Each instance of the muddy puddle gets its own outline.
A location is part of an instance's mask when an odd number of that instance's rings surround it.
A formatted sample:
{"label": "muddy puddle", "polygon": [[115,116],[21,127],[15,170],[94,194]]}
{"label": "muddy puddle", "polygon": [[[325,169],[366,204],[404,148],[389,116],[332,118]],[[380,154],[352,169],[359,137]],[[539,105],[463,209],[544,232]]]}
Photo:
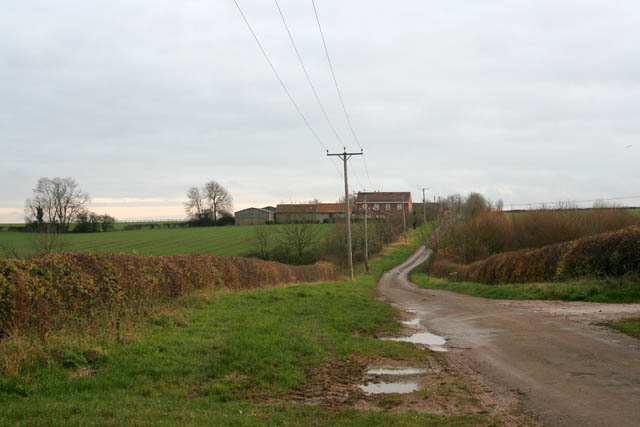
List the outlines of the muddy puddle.
{"label": "muddy puddle", "polygon": [[406,326],[417,326],[420,324],[420,320],[418,317],[414,317],[416,318],[410,320],[399,322],[402,324]]}
{"label": "muddy puddle", "polygon": [[440,336],[427,332],[419,332],[409,336],[403,337],[396,337],[384,338],[382,339],[403,342],[409,342],[414,344],[418,344],[427,346],[430,350],[438,352],[445,352],[449,351],[443,346],[446,344],[446,339]]}
{"label": "muddy puddle", "polygon": [[378,383],[368,383],[365,385],[359,385],[359,388],[363,391],[368,394],[385,394],[394,393],[405,394],[410,393],[419,389],[419,385],[416,383],[407,383],[385,382]]}
{"label": "muddy puddle", "polygon": [[424,374],[427,372],[426,369],[412,368],[373,368],[365,372],[369,375],[396,375],[400,376],[405,375],[413,375]]}

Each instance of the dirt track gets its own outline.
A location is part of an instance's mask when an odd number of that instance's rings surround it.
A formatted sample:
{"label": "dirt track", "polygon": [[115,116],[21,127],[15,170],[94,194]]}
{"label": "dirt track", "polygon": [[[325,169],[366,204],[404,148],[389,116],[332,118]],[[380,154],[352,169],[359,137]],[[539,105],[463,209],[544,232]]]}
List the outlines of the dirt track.
{"label": "dirt track", "polygon": [[409,260],[385,274],[379,282],[378,289],[384,299],[407,311],[415,313],[421,321],[419,327],[446,338],[447,357],[453,366],[498,393],[518,396],[521,409],[548,425],[557,426],[640,426],[640,341],[592,324],[595,320],[640,314],[640,304],[609,305],[605,304],[511,301],[491,300],[463,295],[445,291],[422,289],[410,283],[407,278],[409,272],[428,258],[430,252],[422,247]]}

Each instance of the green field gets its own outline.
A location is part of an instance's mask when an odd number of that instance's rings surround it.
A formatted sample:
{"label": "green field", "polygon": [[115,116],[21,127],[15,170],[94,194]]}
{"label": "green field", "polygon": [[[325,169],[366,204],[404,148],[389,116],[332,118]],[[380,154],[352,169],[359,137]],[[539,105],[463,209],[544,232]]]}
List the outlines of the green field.
{"label": "green field", "polygon": [[372,273],[359,275],[357,281],[292,286],[241,292],[220,291],[212,288],[198,291],[151,317],[131,322],[125,331],[127,339],[116,339],[105,334],[51,337],[44,347],[30,348],[31,343],[15,344],[10,350],[14,353],[28,349],[38,356],[33,364],[14,375],[0,376],[0,425],[319,425],[431,425],[436,426],[495,425],[489,415],[467,416],[463,414],[448,417],[428,414],[363,411],[352,409],[327,410],[322,407],[292,403],[285,394],[306,382],[306,370],[321,363],[347,361],[354,355],[420,362],[431,356],[409,344],[373,338],[397,332],[400,328],[394,308],[376,300],[375,284],[381,273],[408,257],[417,245],[396,246],[389,255],[372,262]]}
{"label": "green field", "polygon": [[[192,253],[196,253],[226,256],[241,256],[251,251],[254,239],[254,235],[256,226],[226,226],[224,227],[204,227],[173,229],[164,229],[91,233],[66,234],[61,236],[65,244],[64,251],[102,253],[135,253],[147,255],[168,255]],[[0,257],[7,256],[2,249],[6,247],[16,249],[21,256],[26,256],[33,253],[32,234],[19,232],[0,232]],[[314,225],[321,230],[320,234],[328,232],[330,225]],[[269,225],[269,229],[277,231],[280,225]]]}

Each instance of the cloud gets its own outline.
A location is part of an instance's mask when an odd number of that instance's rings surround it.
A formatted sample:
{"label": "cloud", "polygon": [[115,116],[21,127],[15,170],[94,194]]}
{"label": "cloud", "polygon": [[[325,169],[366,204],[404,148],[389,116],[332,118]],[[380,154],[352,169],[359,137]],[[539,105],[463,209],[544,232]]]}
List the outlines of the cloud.
{"label": "cloud", "polygon": [[[636,143],[640,130],[637,112],[640,108],[639,5],[631,1],[609,3],[577,1],[557,2],[468,1],[395,3],[363,1],[327,1],[317,5],[335,70],[354,127],[365,152],[370,181],[360,158],[353,161],[350,179],[353,189],[408,190],[421,199],[417,187],[430,186],[437,195],[481,189],[491,198],[514,202],[623,196],[640,186],[637,152],[623,148]],[[17,210],[41,176],[72,176],[100,204],[155,206],[178,210],[188,188],[215,178],[231,191],[238,207],[307,199],[336,200],[342,193],[341,165],[332,162],[299,118],[268,67],[232,2],[110,1],[64,1],[56,2],[34,1],[6,3],[0,18],[0,134],[0,208]],[[309,89],[272,3],[246,0],[239,2],[294,98],[325,145],[333,151],[360,148],[352,139],[337,97],[309,3],[282,0],[281,5],[323,103],[344,143],[335,140]]]}

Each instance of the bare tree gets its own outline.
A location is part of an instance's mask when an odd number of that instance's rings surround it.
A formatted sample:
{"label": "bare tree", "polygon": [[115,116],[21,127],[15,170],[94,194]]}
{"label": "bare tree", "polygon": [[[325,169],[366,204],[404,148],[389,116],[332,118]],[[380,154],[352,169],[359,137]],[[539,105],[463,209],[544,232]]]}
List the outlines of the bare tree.
{"label": "bare tree", "polygon": [[204,190],[207,206],[212,212],[214,224],[216,223],[218,215],[224,211],[231,211],[233,199],[227,190],[215,181],[210,181],[205,184]]}
{"label": "bare tree", "polygon": [[33,189],[33,198],[25,200],[25,211],[29,220],[44,223],[50,224],[61,230],[66,231],[78,214],[84,211],[84,207],[90,200],[89,195],[81,190],[75,180],[69,177],[65,178],[56,177],[51,179],[43,177],[39,179],[36,188]]}
{"label": "bare tree", "polygon": [[314,224],[306,222],[292,222],[280,226],[279,231],[281,244],[292,249],[295,253],[298,263],[302,263],[304,253],[316,243],[319,235],[319,228]]}
{"label": "bare tree", "polygon": [[205,210],[206,210],[204,196],[199,188],[194,186],[190,188],[187,192],[187,202],[185,202],[185,210],[188,216],[199,220],[203,220],[207,216]]}

